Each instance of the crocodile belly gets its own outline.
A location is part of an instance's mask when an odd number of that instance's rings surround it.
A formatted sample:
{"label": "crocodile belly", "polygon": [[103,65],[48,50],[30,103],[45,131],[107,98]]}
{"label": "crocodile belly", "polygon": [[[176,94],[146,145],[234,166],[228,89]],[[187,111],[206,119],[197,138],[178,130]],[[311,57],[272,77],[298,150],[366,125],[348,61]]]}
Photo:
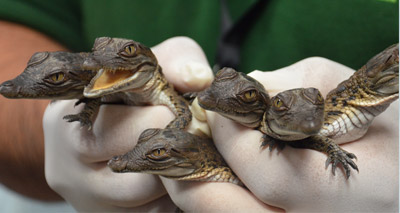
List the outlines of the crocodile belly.
{"label": "crocodile belly", "polygon": [[335,142],[339,144],[356,140],[362,137],[367,131],[373,120],[378,113],[375,113],[373,109],[367,109],[363,108],[359,109],[351,107],[349,107],[341,110],[342,114],[333,116],[327,118],[325,123],[321,130],[320,129],[319,135],[325,136],[335,140]]}

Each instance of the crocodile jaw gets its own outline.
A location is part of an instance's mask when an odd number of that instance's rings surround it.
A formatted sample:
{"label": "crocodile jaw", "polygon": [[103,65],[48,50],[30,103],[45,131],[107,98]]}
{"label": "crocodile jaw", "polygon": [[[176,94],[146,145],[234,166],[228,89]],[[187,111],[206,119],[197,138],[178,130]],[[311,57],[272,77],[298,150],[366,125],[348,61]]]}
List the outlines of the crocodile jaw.
{"label": "crocodile jaw", "polygon": [[105,69],[101,68],[98,72],[96,76],[91,80],[90,84],[86,86],[83,93],[85,97],[90,98],[95,98],[109,94],[136,88],[143,86],[154,74],[150,71],[141,71],[124,69],[114,70]]}

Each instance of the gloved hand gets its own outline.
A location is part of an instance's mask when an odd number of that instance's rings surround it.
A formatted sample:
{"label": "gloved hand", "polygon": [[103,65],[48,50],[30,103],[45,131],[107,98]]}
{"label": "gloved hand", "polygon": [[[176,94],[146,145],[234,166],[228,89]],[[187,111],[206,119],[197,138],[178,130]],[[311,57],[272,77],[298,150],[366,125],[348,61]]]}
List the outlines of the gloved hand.
{"label": "gloved hand", "polygon": [[[357,142],[345,145],[344,149],[357,155],[360,174],[354,172],[347,182],[339,172],[334,176],[324,168],[325,155],[316,151],[287,148],[279,154],[259,149],[261,133],[244,127],[211,112],[207,112],[207,117],[211,127],[216,145],[228,163],[251,191],[228,183],[204,183],[177,181],[161,178],[172,200],[184,211],[234,210],[245,209],[272,211],[281,210],[265,204],[276,205],[286,210],[309,211],[329,211],[354,210],[396,208],[390,205],[397,202],[396,186],[398,178],[397,167],[397,152],[398,124],[386,117],[398,116],[396,108],[398,104],[394,103],[390,108],[376,119],[365,137]],[[119,210],[172,210],[173,206],[167,196],[157,199],[165,194],[165,190],[156,177],[150,175],[130,173],[114,174],[105,166],[105,162],[114,155],[128,152],[135,144],[139,134],[145,129],[151,127],[163,127],[174,117],[166,107],[102,106],[94,125],[93,134],[89,134],[77,124],[73,125],[63,122],[61,117],[66,114],[75,113],[79,110],[72,109],[73,102],[57,102],[50,106],[44,118],[44,123],[46,138],[46,176],[51,186],[79,210]],[[212,79],[207,62],[200,48],[184,38],[174,38],[153,49],[168,79],[182,92],[199,90],[207,86]],[[325,94],[343,80],[350,76],[352,70],[333,62],[319,58],[311,58],[274,72],[267,73],[255,72],[251,75],[264,84],[271,95],[286,89],[309,86],[317,87]],[[196,76],[178,74],[174,71],[192,70],[197,69]],[[180,41],[171,45],[170,41]],[[381,178],[387,178],[380,183]]]}
{"label": "gloved hand", "polygon": [[[89,131],[85,127],[81,128],[78,122],[68,123],[61,118],[65,115],[78,113],[82,109],[81,105],[74,108],[75,100],[70,101],[58,101],[49,105],[43,119],[45,138],[45,162],[46,178],[50,186],[70,203],[79,211],[146,211],[153,210],[174,211],[175,206],[171,201],[158,176],[148,174],[134,173],[117,174],[112,172],[106,165],[107,161],[115,155],[126,153],[134,147],[141,132],[148,128],[163,128],[175,117],[165,106],[147,106],[143,107],[116,105],[102,105],[94,123],[93,130]],[[166,76],[180,91],[185,92],[202,89],[208,86],[213,77],[202,49],[192,40],[182,37],[178,37],[167,40],[153,48]]]}
{"label": "gloved hand", "polygon": [[[216,146],[232,169],[236,173],[255,196],[264,202],[284,209],[288,211],[312,212],[324,212],[377,211],[381,212],[398,211],[398,186],[399,179],[398,166],[398,117],[398,100],[384,112],[376,118],[364,137],[354,142],[341,145],[347,151],[355,154],[359,158],[356,162],[360,172],[352,170],[350,177],[347,181],[340,165],[337,169],[335,177],[331,172],[331,167],[325,168],[326,155],[316,151],[304,149],[295,149],[287,146],[281,153],[275,149],[271,152],[267,149],[260,149],[260,139],[262,134],[258,131],[244,127],[213,112],[207,111],[207,117]],[[332,61],[322,58],[315,57],[306,59],[287,67],[271,72],[253,72],[249,75],[260,81],[269,92],[271,97],[281,91],[293,88],[306,87],[317,87],[324,96],[339,83],[351,76],[354,70]]]}

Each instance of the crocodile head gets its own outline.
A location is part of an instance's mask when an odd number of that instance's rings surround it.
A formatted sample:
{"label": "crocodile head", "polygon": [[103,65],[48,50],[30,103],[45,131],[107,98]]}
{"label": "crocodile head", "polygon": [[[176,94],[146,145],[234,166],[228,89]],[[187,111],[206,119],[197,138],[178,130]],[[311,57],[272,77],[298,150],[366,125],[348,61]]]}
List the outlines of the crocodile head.
{"label": "crocodile head", "polygon": [[229,182],[241,185],[240,181],[226,163],[215,147],[211,139],[194,135],[179,129],[148,129],[143,132],[139,138],[138,143],[131,151],[124,155],[114,157],[108,162],[108,166],[115,172],[140,172],[161,175],[170,178],[179,180]]}
{"label": "crocodile head", "polygon": [[147,129],[140,136],[137,144],[133,150],[124,155],[115,157],[108,162],[108,166],[115,172],[141,172],[154,174],[177,178],[191,174],[195,172],[201,168],[201,152],[197,137],[183,131],[174,132],[173,130]]}
{"label": "crocodile head", "polygon": [[8,98],[20,98],[43,99],[70,99],[81,98],[82,96],[84,86],[89,83],[91,78],[96,74],[92,71],[88,70],[83,70],[82,67],[85,55],[82,53],[56,52],[38,52],[31,57],[24,71],[20,75],[13,79],[5,82],[0,85],[0,94]]}
{"label": "crocodile head", "polygon": [[318,89],[314,88],[300,88],[298,89],[286,90],[286,91],[279,93],[271,99],[271,107],[265,115],[263,120],[268,128],[268,134],[275,138],[283,140],[299,140],[317,134],[323,125],[324,117],[324,100]]}
{"label": "crocodile head", "polygon": [[389,47],[369,60],[365,65],[352,75],[349,79],[342,82],[333,90],[328,93],[327,98],[327,103],[331,109],[348,105],[362,107],[379,107],[383,112],[390,103],[398,99],[399,95],[399,45],[396,44]]}
{"label": "crocodile head", "polygon": [[[365,76],[365,82],[371,91],[375,93],[380,96],[388,96],[396,94],[398,97],[399,87],[399,46],[400,45],[396,44],[391,46],[384,50],[382,54],[379,54],[367,62],[365,66],[364,72],[359,72],[360,74]],[[376,57],[385,57],[380,60]]]}
{"label": "crocodile head", "polygon": [[119,38],[100,37],[96,39],[90,57],[87,57],[84,63],[85,69],[98,70],[97,74],[87,86],[84,91],[84,96],[91,98],[100,96],[125,90],[139,88],[149,81],[153,77],[154,71],[158,68],[158,63],[155,56],[149,48],[139,43],[132,40]]}
{"label": "crocodile head", "polygon": [[226,117],[238,122],[247,127],[258,127],[262,119],[262,116],[269,106],[270,102],[269,96],[262,84],[244,73],[240,73],[231,68],[223,68],[217,73],[213,82],[209,88],[199,93],[197,97],[199,105],[204,109],[217,112]]}

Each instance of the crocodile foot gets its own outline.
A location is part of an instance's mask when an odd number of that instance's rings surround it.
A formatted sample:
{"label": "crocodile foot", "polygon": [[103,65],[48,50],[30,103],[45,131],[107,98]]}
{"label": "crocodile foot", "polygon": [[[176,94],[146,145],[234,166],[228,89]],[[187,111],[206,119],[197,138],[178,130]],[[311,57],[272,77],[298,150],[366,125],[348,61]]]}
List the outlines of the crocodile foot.
{"label": "crocodile foot", "polygon": [[79,121],[81,126],[87,126],[90,131],[92,127],[92,118],[94,115],[98,110],[101,104],[101,98],[90,99],[88,98],[83,98],[78,100],[75,104],[75,106],[81,103],[85,103],[85,105],[81,112],[77,114],[67,115],[62,118],[66,120],[69,122]]}
{"label": "crocodile foot", "polygon": [[338,146],[337,147],[337,148],[328,152],[328,157],[325,164],[326,168],[332,163],[332,171],[333,175],[335,175],[335,171],[338,163],[342,164],[343,167],[345,171],[346,177],[346,179],[348,179],[350,175],[350,165],[355,171],[356,169],[358,173],[359,171],[357,165],[354,163],[352,159],[357,159],[357,157],[352,153],[350,153],[342,149]]}
{"label": "crocodile foot", "polygon": [[92,122],[90,118],[90,115],[86,113],[82,112],[78,114],[72,114],[64,116],[63,119],[67,121],[68,122],[72,122],[76,121],[80,122],[80,124],[83,128],[83,126],[87,126],[89,131],[92,127]]}
{"label": "crocodile foot", "polygon": [[264,133],[261,139],[261,148],[263,148],[267,146],[269,146],[269,150],[272,151],[275,146],[277,146],[279,150],[283,150],[285,147],[285,142],[275,139],[265,134]]}

